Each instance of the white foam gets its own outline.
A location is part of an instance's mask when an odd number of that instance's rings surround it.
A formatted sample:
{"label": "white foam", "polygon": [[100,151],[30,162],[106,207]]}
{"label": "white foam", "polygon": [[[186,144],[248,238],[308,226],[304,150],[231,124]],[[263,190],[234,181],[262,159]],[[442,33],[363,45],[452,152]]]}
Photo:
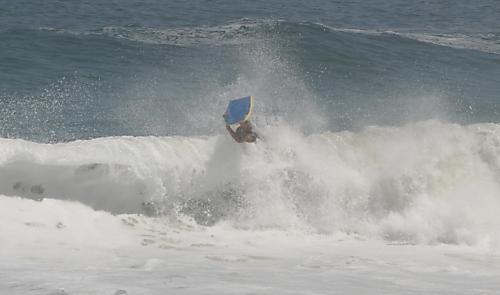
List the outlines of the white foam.
{"label": "white foam", "polygon": [[52,252],[49,248],[54,246],[68,244],[73,246],[77,245],[80,251],[88,246],[95,248],[112,248],[118,245],[125,245],[136,244],[138,240],[129,234],[120,219],[115,217],[108,213],[100,211],[95,211],[77,202],[64,201],[48,199],[37,201],[8,197],[0,195],[0,215],[2,221],[0,227],[0,239],[3,253],[14,252],[23,252],[20,248],[32,250],[33,246],[39,244],[38,250]]}
{"label": "white foam", "polygon": [[470,294],[478,291],[494,294],[498,289],[499,259],[494,252],[481,253],[469,247],[388,245],[377,241],[360,241],[345,235],[317,235],[291,230],[272,230],[250,231],[236,230],[228,223],[206,228],[187,223],[172,225],[161,220],[134,215],[113,216],[104,212],[96,212],[80,204],[56,200],[33,201],[0,196],[0,259],[0,293],[5,294],[175,294],[180,291],[184,294],[214,293],[269,292],[276,294],[327,294],[333,290],[346,294],[369,294],[374,290],[384,290],[384,294],[407,294],[408,290],[436,294]]}
{"label": "white foam", "polygon": [[[0,140],[0,194],[33,198],[53,198],[73,200],[115,213],[142,212],[142,202],[152,200],[162,206],[166,215],[176,218],[185,214],[209,223],[226,222],[235,227],[250,229],[272,228],[307,231],[329,234],[347,233],[365,237],[410,243],[448,243],[498,247],[500,239],[498,210],[500,206],[500,124],[482,124],[465,126],[429,121],[398,127],[370,127],[358,133],[346,132],[316,134],[305,136],[283,125],[261,130],[266,141],[255,145],[237,145],[225,135],[203,138],[165,137],[114,137],[60,144],[38,144],[20,140],[4,139]],[[203,203],[189,203],[191,207],[178,209],[179,203],[200,199]]]}

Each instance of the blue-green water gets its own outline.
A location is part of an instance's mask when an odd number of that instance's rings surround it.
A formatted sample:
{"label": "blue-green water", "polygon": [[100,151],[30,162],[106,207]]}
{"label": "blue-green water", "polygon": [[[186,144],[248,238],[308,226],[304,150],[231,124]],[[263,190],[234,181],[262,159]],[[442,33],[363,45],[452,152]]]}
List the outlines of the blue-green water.
{"label": "blue-green water", "polygon": [[70,1],[3,1],[0,12],[0,136],[50,142],[120,135],[207,135],[223,132],[221,114],[227,99],[254,94],[257,104],[255,120],[260,126],[283,120],[305,132],[355,130],[368,125],[400,125],[409,122],[431,119],[461,123],[500,122],[500,2],[494,0],[466,1],[216,1]]}

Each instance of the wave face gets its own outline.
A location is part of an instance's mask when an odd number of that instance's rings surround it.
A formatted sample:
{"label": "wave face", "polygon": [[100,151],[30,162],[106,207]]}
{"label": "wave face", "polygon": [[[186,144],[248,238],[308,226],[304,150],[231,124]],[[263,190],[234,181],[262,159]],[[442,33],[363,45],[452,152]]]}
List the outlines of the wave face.
{"label": "wave face", "polygon": [[261,130],[266,140],[255,145],[242,146],[234,143],[226,136],[192,138],[182,137],[115,137],[59,144],[40,144],[11,139],[1,139],[0,170],[0,194],[42,200],[48,198],[75,200],[97,209],[116,213],[140,213],[163,216],[171,220],[188,217],[203,225],[228,224],[234,227],[251,230],[271,228],[327,234],[345,233],[363,238],[373,238],[405,243],[442,243],[498,246],[500,235],[499,229],[500,185],[498,174],[500,170],[500,124],[480,124],[465,126],[429,121],[398,127],[371,127],[358,132],[321,133],[305,136],[284,125]]}
{"label": "wave face", "polygon": [[[499,108],[497,104],[500,54],[499,32],[484,30],[456,32],[380,27],[374,29],[321,22],[256,17],[217,22],[213,24],[178,25],[136,24],[83,27],[47,25],[35,27],[7,26],[0,34],[6,46],[0,57],[7,61],[1,65],[0,78],[3,82],[0,91],[1,137],[21,138],[42,142],[54,142],[122,135],[214,135],[220,130],[220,113],[228,99],[253,93],[258,105],[257,120],[268,122],[271,117],[285,118],[292,126],[303,124],[297,115],[300,108],[291,110],[293,104],[321,111],[322,131],[356,130],[368,125],[397,125],[424,120],[437,119],[464,124],[498,121]],[[30,46],[32,40],[37,40],[38,47]]]}

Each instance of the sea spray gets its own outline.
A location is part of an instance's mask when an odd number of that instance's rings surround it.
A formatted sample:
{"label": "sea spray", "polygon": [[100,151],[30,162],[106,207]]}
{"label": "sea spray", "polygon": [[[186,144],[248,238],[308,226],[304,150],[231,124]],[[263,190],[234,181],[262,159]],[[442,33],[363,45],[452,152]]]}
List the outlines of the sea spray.
{"label": "sea spray", "polygon": [[[285,125],[262,129],[265,140],[253,145],[240,145],[233,142],[224,134],[214,137],[197,138],[177,137],[116,137],[60,144],[36,144],[13,139],[2,139],[0,194],[13,196],[69,199],[112,212],[143,212],[143,202],[150,202],[162,208],[159,212],[170,219],[187,215],[204,225],[215,225],[221,222],[228,223],[235,227],[255,230],[269,228],[310,231],[324,234],[345,233],[372,238],[409,243],[498,244],[500,234],[498,230],[500,201],[499,164],[500,126],[493,124],[479,124],[466,126],[428,121],[397,127],[370,127],[358,132],[325,133],[305,135]],[[30,190],[33,185],[43,188],[43,192]]]}

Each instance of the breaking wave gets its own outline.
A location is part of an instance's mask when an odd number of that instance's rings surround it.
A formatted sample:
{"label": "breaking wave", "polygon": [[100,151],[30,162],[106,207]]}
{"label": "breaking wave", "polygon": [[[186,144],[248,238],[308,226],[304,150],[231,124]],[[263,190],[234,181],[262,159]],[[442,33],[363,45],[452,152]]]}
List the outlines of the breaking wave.
{"label": "breaking wave", "polygon": [[352,28],[334,27],[320,23],[300,22],[293,22],[277,19],[259,19],[255,20],[247,19],[242,19],[222,25],[166,28],[158,28],[134,26],[110,26],[88,31],[81,31],[44,27],[40,28],[41,31],[72,34],[73,35],[106,36],[114,38],[149,44],[173,45],[179,46],[216,45],[214,46],[247,44],[264,39],[281,38],[287,39],[304,34],[322,35],[325,31],[335,34],[339,32],[354,34],[360,34],[376,36],[390,36],[459,49],[470,49],[495,54],[500,54],[500,38],[496,33],[480,34],[463,34],[420,32],[408,32],[393,30],[376,30]]}
{"label": "breaking wave", "polygon": [[240,229],[255,230],[272,228],[328,234],[345,233],[359,237],[383,239],[394,242],[415,243],[445,243],[475,245],[479,244],[498,245],[500,237],[498,209],[500,205],[500,124],[479,124],[464,126],[433,121],[425,121],[398,127],[368,127],[358,132],[345,132],[304,135],[283,124],[261,130],[264,140],[255,145],[237,145],[225,135],[206,137],[112,137],[58,144],[41,144],[15,139],[0,139],[0,195],[35,199],[42,202],[46,199],[72,200],[113,213],[142,213],[172,220],[188,217],[205,226],[223,223]]}
{"label": "breaking wave", "polygon": [[207,45],[222,45],[243,44],[262,39],[261,34],[267,30],[272,30],[277,25],[277,21],[267,20],[259,20],[255,21],[246,19],[222,25],[212,26],[183,27],[169,28],[158,28],[134,26],[110,26],[99,29],[87,31],[81,31],[61,29],[46,27],[39,28],[42,31],[71,34],[76,35],[99,36],[99,35],[136,42],[150,44],[184,46]]}
{"label": "breaking wave", "polygon": [[318,25],[332,31],[361,34],[377,36],[393,36],[415,40],[421,42],[427,43],[459,49],[465,49],[481,51],[487,53],[500,54],[500,37],[494,33],[470,35],[463,34],[427,33],[405,32],[399,32],[391,30],[372,30],[364,29],[342,28],[338,28],[327,26],[319,23]]}

